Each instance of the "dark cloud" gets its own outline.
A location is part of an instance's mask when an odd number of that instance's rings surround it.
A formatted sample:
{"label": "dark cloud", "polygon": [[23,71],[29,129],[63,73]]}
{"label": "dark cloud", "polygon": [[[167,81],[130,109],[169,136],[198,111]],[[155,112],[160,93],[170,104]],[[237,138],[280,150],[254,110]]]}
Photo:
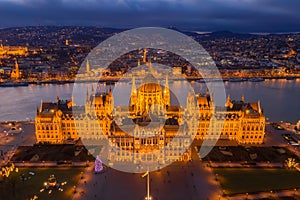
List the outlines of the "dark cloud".
{"label": "dark cloud", "polygon": [[173,25],[183,29],[189,29],[202,31],[229,30],[243,32],[269,32],[300,31],[300,13],[298,12],[300,5],[300,1],[296,0],[180,0],[77,0],[0,0],[0,26],[5,27],[31,25],[91,25],[117,27],[163,26]]}

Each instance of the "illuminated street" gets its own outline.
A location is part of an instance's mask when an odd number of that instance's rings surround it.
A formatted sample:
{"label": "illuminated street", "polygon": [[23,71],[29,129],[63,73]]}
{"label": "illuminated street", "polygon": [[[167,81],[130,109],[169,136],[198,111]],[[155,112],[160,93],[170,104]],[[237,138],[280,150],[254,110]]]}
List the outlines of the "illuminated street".
{"label": "illuminated street", "polygon": [[21,130],[16,133],[12,135],[8,134],[10,129],[11,129],[11,125],[5,124],[1,124],[0,127],[0,149],[3,153],[3,155],[1,161],[1,165],[5,165],[10,159],[14,153],[15,150],[20,146],[31,146],[36,143],[36,140],[34,132],[34,124],[30,123],[16,123],[16,127]]}
{"label": "illuminated street", "polygon": [[[213,173],[209,167],[204,167],[199,159],[186,163],[175,163],[159,171],[151,172],[150,175],[151,195],[157,200],[176,200],[189,199],[193,200],[206,199],[217,199],[221,195],[220,188],[217,182],[215,181]],[[127,199],[133,199],[142,200],[146,195],[146,179],[141,177],[143,174],[130,174],[117,171],[110,168],[105,170],[103,173],[95,175],[91,166],[84,173],[84,179],[81,179],[77,187],[77,191],[72,200],[79,199],[84,199],[88,200],[93,199],[97,199],[100,197],[104,200],[119,199],[123,197]]]}

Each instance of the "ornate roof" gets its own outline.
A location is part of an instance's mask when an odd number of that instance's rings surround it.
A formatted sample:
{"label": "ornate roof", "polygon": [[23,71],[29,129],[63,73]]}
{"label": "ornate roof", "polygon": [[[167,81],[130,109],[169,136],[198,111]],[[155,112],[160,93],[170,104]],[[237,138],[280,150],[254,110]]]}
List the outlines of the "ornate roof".
{"label": "ornate roof", "polygon": [[162,89],[156,78],[151,74],[148,74],[145,78],[141,86],[140,86],[138,90],[139,92],[148,93],[153,93],[162,92]]}

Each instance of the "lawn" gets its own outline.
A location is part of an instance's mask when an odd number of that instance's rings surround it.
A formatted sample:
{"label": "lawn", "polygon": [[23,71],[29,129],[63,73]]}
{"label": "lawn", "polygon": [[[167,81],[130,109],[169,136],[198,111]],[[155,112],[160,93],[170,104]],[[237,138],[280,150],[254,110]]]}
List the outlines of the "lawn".
{"label": "lawn", "polygon": [[[229,161],[234,162],[263,162],[280,163],[284,163],[286,159],[290,158],[291,157],[295,158],[298,162],[299,158],[287,149],[282,147],[257,147],[253,146],[253,147],[234,146],[232,147],[226,147],[226,151],[232,153],[232,156],[225,155],[221,153],[219,147],[214,147],[212,151],[202,160],[206,161],[221,162],[227,162]],[[256,154],[257,157],[255,159],[251,159],[250,154]],[[280,151],[281,150],[284,152],[280,153]]]}
{"label": "lawn", "polygon": [[27,161],[39,162],[40,161],[69,161],[78,162],[93,161],[94,157],[88,153],[87,149],[83,146],[80,146],[72,144],[59,144],[55,145],[45,145],[23,146],[19,146],[16,152],[12,158],[12,161],[18,162]]}
{"label": "lawn", "polygon": [[[81,176],[81,172],[85,169],[81,168],[72,168],[20,168],[18,173],[14,172],[10,175],[10,177],[4,180],[0,177],[0,183],[1,199],[10,200],[26,200],[31,198],[35,195],[37,195],[38,199],[47,200],[60,199],[62,200],[71,199],[72,193],[74,191],[73,186],[76,185]],[[47,181],[50,175],[54,174],[56,178],[58,183],[61,183],[67,181],[66,185],[62,186],[63,192],[57,190],[53,191],[50,195],[46,190],[40,193],[40,190],[44,188],[43,183]],[[22,174],[24,174],[26,178],[31,177],[31,178],[25,181],[19,179]],[[32,176],[27,173],[29,172],[33,172],[36,174]],[[15,187],[12,185],[15,184]]]}
{"label": "lawn", "polygon": [[300,172],[296,171],[297,170],[277,169],[247,168],[215,168],[214,171],[216,175],[217,173],[217,178],[221,185],[225,194],[230,195],[242,193],[252,193],[264,191],[271,191],[289,189],[300,188]]}

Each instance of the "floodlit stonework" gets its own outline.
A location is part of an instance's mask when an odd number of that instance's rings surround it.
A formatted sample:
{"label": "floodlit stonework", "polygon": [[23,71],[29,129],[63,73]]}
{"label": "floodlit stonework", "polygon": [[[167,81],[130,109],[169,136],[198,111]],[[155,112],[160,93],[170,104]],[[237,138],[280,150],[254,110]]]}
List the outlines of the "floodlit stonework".
{"label": "floodlit stonework", "polygon": [[[171,105],[171,98],[169,86],[167,77],[163,87],[158,83],[152,75],[147,75],[145,79],[145,84],[141,84],[139,88],[136,87],[135,79],[132,80],[131,98],[128,106],[120,106],[114,107],[114,99],[111,87],[107,87],[105,92],[101,92],[92,90],[91,95],[87,92],[85,105],[81,106],[75,105],[73,99],[65,101],[57,98],[57,102],[49,103],[42,102],[38,109],[35,121],[36,125],[36,137],[38,143],[50,143],[54,144],[67,143],[71,141],[80,139],[95,140],[108,139],[110,143],[121,150],[116,153],[111,152],[110,159],[120,161],[133,159],[129,152],[141,153],[143,154],[133,154],[140,156],[134,160],[179,160],[187,160],[191,159],[191,151],[188,147],[194,139],[199,140],[214,140],[221,139],[234,140],[241,144],[260,144],[263,142],[265,129],[265,117],[260,106],[260,102],[250,103],[245,103],[244,96],[241,100],[235,101],[231,100],[229,95],[225,106],[221,108],[215,106],[213,97],[207,92],[204,94],[188,95],[185,107]],[[197,122],[190,120],[184,120],[182,116],[188,116],[195,111],[199,112],[197,116]],[[151,154],[151,158],[146,157],[142,158],[144,153],[159,151],[164,148],[164,152],[158,155]],[[172,146],[167,146],[172,142]]]}
{"label": "floodlit stonework", "polygon": [[28,47],[18,46],[6,46],[0,45],[0,58],[4,56],[21,56],[28,55]]}

